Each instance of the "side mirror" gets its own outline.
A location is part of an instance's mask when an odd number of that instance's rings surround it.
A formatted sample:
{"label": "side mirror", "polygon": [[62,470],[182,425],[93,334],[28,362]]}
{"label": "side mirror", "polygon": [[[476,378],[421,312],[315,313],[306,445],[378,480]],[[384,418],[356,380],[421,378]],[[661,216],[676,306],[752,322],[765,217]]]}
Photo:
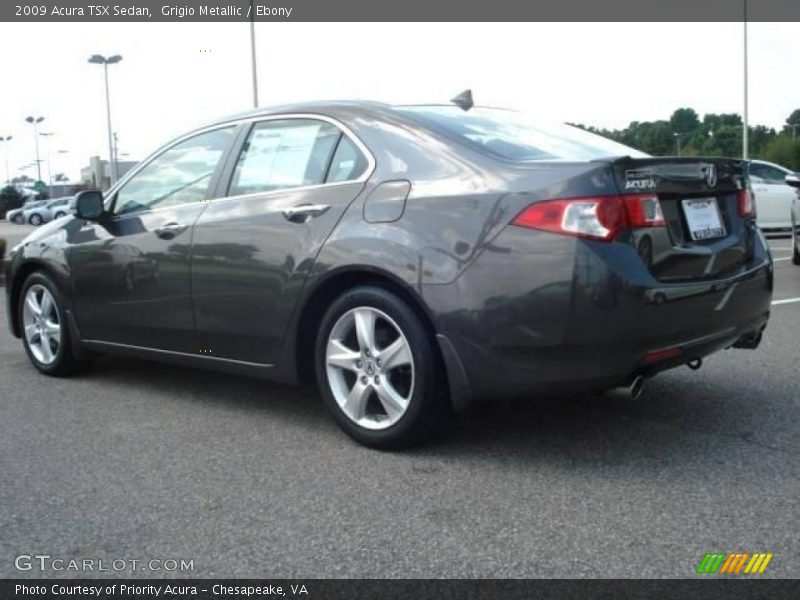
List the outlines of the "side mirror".
{"label": "side mirror", "polygon": [[794,174],[790,174],[786,175],[785,180],[786,184],[792,187],[800,189],[800,174],[796,173]]}
{"label": "side mirror", "polygon": [[75,212],[78,217],[85,220],[98,220],[104,213],[103,196],[101,192],[96,190],[86,190],[78,193],[75,198]]}

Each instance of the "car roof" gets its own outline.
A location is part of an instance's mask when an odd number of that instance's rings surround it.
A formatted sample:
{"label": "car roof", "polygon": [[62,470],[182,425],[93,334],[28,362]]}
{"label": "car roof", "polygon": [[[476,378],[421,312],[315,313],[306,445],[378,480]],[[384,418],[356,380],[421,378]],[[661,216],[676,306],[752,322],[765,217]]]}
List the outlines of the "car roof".
{"label": "car roof", "polygon": [[787,172],[792,173],[791,169],[788,168],[776,163],[768,161],[758,159],[754,159],[750,161],[752,163],[765,165],[775,167]]}
{"label": "car roof", "polygon": [[374,101],[362,100],[335,100],[331,101],[318,101],[291,103],[267,107],[260,107],[231,115],[218,119],[204,127],[217,125],[235,121],[282,114],[300,114],[304,113],[328,115],[332,116],[342,112],[370,115],[389,112],[392,107],[388,104]]}

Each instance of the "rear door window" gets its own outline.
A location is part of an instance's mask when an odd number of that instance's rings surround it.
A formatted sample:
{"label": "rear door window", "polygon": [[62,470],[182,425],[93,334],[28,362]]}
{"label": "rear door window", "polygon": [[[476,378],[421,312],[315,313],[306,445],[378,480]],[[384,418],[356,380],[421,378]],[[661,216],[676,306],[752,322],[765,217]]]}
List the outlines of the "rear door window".
{"label": "rear door window", "polygon": [[228,192],[229,196],[246,195],[320,184],[324,182],[331,158],[342,134],[337,127],[327,122],[313,119],[286,119],[264,121],[254,125],[241,149],[232,177]]}

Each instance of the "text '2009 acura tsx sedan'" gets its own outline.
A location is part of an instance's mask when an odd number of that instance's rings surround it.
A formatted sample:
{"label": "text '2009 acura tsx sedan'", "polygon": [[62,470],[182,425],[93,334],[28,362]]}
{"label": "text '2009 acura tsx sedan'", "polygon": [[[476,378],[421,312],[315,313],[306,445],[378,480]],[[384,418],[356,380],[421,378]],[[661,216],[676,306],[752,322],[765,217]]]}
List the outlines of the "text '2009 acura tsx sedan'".
{"label": "text '2009 acura tsx sedan'", "polygon": [[646,378],[682,364],[699,365],[702,358],[722,348],[756,348],[769,316],[773,274],[770,253],[755,223],[755,208],[742,161],[717,158],[655,158],[568,125],[543,125],[518,112],[469,105],[392,106],[368,102],[331,102],[261,109],[198,129],[165,145],[105,193],[89,191],[78,195],[76,215],[43,226],[13,250],[7,264],[8,318],[35,368],[48,375],[69,375],[99,352],[123,353],[256,375],[288,383],[314,379],[336,422],[354,439],[375,447],[395,447],[419,440],[447,416],[477,400],[504,395],[574,393],[638,385]]}

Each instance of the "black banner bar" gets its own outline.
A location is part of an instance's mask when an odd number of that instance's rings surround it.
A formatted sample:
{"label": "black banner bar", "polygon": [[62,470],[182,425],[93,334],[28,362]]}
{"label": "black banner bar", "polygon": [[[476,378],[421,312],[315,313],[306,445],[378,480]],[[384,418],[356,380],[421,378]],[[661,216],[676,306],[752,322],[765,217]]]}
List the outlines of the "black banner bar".
{"label": "black banner bar", "polygon": [[407,0],[392,2],[369,0],[173,0],[3,0],[0,4],[0,21],[53,22],[150,22],[181,21],[214,22],[254,20],[276,22],[369,22],[406,21],[429,22],[577,21],[613,21],[634,22],[653,21],[730,22],[746,20],[753,21],[800,21],[800,0],[493,0],[485,2],[467,2],[460,0]]}
{"label": "black banner bar", "polygon": [[118,579],[78,580],[0,580],[0,597],[4,600],[85,600],[91,598],[106,600],[217,600],[248,598],[262,600],[290,598],[296,600],[374,600],[378,599],[403,600],[487,600],[491,599],[516,600],[567,600],[589,598],[603,598],[612,600],[671,598],[685,600],[712,600],[725,598],[782,600],[797,597],[798,580],[764,580],[751,577],[725,578],[698,576],[697,579],[673,580],[318,580],[198,580],[178,579],[170,580]]}

